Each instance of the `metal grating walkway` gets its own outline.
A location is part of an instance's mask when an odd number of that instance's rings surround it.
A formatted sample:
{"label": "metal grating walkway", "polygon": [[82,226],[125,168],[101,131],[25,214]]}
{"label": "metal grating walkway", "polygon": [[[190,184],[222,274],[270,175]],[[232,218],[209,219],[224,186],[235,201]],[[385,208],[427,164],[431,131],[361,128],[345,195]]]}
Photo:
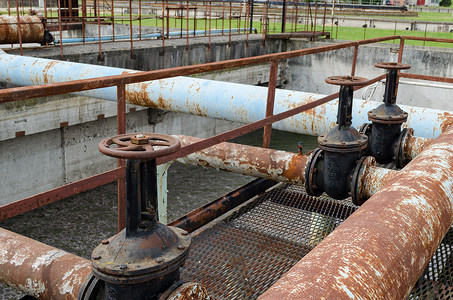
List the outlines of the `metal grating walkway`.
{"label": "metal grating walkway", "polygon": [[273,189],[219,223],[194,237],[191,252],[182,270],[182,279],[199,282],[203,284],[215,299],[255,299],[266,290],[357,208],[348,201],[336,201],[326,197],[315,198],[306,195],[300,187],[292,186]]}
{"label": "metal grating walkway", "polygon": [[[212,227],[207,229],[194,237],[191,252],[182,270],[182,279],[202,283],[215,299],[255,299],[265,291],[345,219],[358,208],[349,201],[337,201],[324,196],[318,197],[308,197],[302,187],[287,185],[271,190]],[[446,236],[408,299],[453,299],[453,258],[452,254],[453,230],[449,230]]]}

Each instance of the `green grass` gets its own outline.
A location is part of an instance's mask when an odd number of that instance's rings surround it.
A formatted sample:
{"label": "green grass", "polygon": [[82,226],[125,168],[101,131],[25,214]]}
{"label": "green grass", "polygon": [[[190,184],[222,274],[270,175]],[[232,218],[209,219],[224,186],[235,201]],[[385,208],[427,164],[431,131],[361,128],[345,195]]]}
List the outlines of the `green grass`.
{"label": "green grass", "polygon": [[[370,28],[365,29],[361,28],[349,27],[340,27],[337,36],[336,28],[334,28],[333,33],[333,38],[337,38],[343,40],[357,40],[374,38],[386,36],[398,35],[402,35],[422,37],[425,35],[424,31],[415,31],[395,30],[397,31],[389,30]],[[432,46],[438,47],[453,48],[453,44],[449,43],[427,42],[406,40],[405,44],[409,45]],[[436,38],[453,39],[453,33],[426,32],[427,37]]]}
{"label": "green grass", "polygon": [[430,12],[418,12],[418,16],[416,17],[396,17],[398,18],[392,17],[383,17],[381,18],[390,19],[413,20],[420,21],[418,22],[426,21],[449,22],[453,23],[453,15],[450,13]]}

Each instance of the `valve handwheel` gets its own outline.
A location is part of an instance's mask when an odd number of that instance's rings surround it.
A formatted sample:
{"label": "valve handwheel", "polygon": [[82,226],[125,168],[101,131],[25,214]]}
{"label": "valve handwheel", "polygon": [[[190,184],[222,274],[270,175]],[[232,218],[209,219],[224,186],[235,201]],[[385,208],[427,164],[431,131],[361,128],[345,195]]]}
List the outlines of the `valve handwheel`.
{"label": "valve handwheel", "polygon": [[[171,154],[179,150],[181,146],[179,141],[177,138],[167,135],[152,133],[136,133],[134,134],[125,134],[107,138],[103,140],[99,143],[99,151],[104,154],[112,157],[124,159],[152,159]],[[155,149],[156,146],[160,148]]]}
{"label": "valve handwheel", "polygon": [[368,84],[370,80],[367,79],[362,77],[352,76],[331,76],[325,79],[326,84],[327,83],[335,85],[348,86],[357,86],[364,85]]}

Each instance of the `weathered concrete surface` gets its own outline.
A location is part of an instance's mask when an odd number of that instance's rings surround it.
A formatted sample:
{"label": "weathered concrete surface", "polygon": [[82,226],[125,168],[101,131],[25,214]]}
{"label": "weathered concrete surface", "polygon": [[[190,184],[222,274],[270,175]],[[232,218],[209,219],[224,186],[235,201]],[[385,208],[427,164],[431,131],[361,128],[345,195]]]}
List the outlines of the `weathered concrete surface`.
{"label": "weathered concrete surface", "polygon": [[[84,123],[84,124],[55,129],[36,134],[28,135],[22,137],[0,142],[0,169],[4,170],[0,174],[1,205],[57,187],[67,183],[112,169],[116,166],[116,160],[103,155],[98,150],[97,144],[105,137],[116,135],[116,116],[103,119]],[[210,119],[186,114],[168,113],[164,116],[153,110],[142,110],[128,114],[127,121],[127,132],[155,132],[171,134],[184,134],[193,136],[208,137],[238,126],[230,122]]]}
{"label": "weathered concrete surface", "polygon": [[[354,48],[349,48],[291,59],[287,63],[287,72],[285,89],[324,94],[328,94],[338,91],[338,87],[331,85],[325,84],[325,78],[330,76],[350,74]],[[413,66],[408,70],[403,72],[453,78],[453,49],[413,46],[405,45],[402,62]],[[453,102],[451,102],[452,84],[435,83],[443,88],[412,85],[403,82],[419,83],[424,84],[432,82],[403,79],[398,91],[397,103],[415,106],[432,108],[453,111]],[[397,62],[399,42],[394,44],[379,44],[359,46],[356,72],[356,76],[371,78],[385,73],[385,70],[375,68],[374,64],[378,62]],[[311,42],[300,40],[290,40],[287,45],[287,50],[291,50],[318,46],[326,44],[322,42]],[[379,84],[376,91],[370,100],[382,101],[384,90],[383,84]],[[360,94],[356,93],[358,99]]]}

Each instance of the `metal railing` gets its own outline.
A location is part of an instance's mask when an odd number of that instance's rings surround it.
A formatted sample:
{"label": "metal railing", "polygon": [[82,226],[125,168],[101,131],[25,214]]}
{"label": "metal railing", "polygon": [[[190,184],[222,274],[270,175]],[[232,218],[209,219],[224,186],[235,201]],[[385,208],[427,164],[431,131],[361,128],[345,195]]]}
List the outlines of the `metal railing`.
{"label": "metal railing", "polygon": [[[436,42],[453,43],[453,40],[402,36],[390,36],[386,37],[342,43],[267,55],[181,67],[108,77],[88,79],[61,83],[5,89],[0,90],[0,103],[10,102],[33,98],[70,93],[108,87],[117,86],[117,134],[123,134],[126,130],[126,105],[125,93],[127,84],[159,79],[189,75],[257,64],[270,63],[270,69],[266,115],[264,119],[214,136],[181,148],[177,153],[158,159],[158,164],[165,163],[253,131],[264,127],[263,147],[269,147],[271,135],[271,124],[300,113],[337,98],[339,93],[332,94],[312,102],[278,114],[273,115],[273,103],[277,81],[277,72],[279,62],[290,58],[353,47],[354,51],[351,70],[351,76],[355,75],[358,52],[359,46],[380,42],[395,40],[400,40],[398,62],[402,62],[405,40],[423,40]],[[0,221],[73,195],[118,180],[118,230],[124,228],[125,187],[124,172],[124,164],[123,160],[118,160],[118,168],[113,170],[72,183],[0,207]],[[440,82],[453,83],[453,79],[419,74],[412,74],[400,73],[401,77],[420,79]],[[369,85],[385,78],[385,74],[372,79]]]}

